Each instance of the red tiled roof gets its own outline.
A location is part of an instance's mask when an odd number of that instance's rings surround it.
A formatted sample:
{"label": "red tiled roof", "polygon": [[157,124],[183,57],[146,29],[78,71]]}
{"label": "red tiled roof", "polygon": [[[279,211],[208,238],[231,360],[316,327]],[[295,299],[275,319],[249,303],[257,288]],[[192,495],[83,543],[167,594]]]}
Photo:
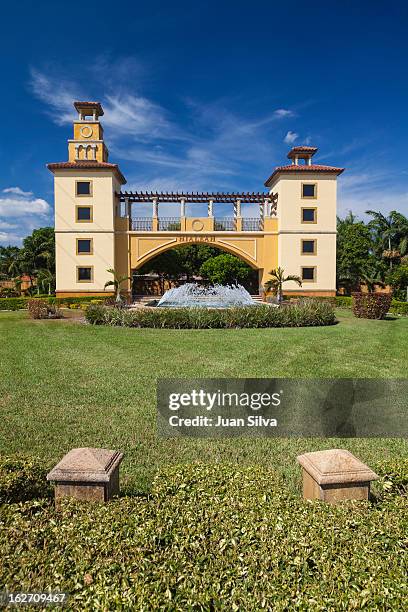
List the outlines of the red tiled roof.
{"label": "red tiled roof", "polygon": [[312,146],[308,146],[304,145],[306,146],[298,146],[292,147],[287,156],[290,159],[296,156],[297,155],[304,153],[308,154],[312,156],[317,152],[318,148]]}
{"label": "red tiled roof", "polygon": [[78,161],[76,162],[59,162],[51,163],[47,164],[47,168],[52,172],[59,169],[70,169],[79,170],[83,169],[98,170],[104,170],[108,169],[114,171],[121,184],[126,184],[127,181],[119,169],[118,165],[106,162],[88,161]]}
{"label": "red tiled roof", "polygon": [[280,166],[276,167],[270,177],[264,183],[267,188],[271,181],[277,174],[286,173],[292,173],[296,172],[305,173],[333,173],[339,175],[344,171],[344,168],[335,167],[323,165],[290,164],[292,165]]}
{"label": "red tiled roof", "polygon": [[87,108],[92,109],[96,109],[99,116],[103,116],[104,112],[100,103],[101,102],[93,101],[75,101],[73,104],[78,113],[82,109]]}

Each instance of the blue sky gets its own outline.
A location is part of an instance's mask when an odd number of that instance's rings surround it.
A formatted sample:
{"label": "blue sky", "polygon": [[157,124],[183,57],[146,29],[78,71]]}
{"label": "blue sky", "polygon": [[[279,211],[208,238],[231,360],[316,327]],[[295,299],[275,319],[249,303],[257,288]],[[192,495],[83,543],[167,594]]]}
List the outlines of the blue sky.
{"label": "blue sky", "polygon": [[104,125],[111,161],[117,162],[128,180],[128,188],[259,191],[274,166],[285,163],[287,151],[294,144],[312,144],[320,147],[315,162],[343,166],[348,169],[339,179],[339,214],[344,214],[350,209],[361,216],[368,207],[387,213],[394,208],[408,214],[408,70],[408,3],[378,1],[286,2],[226,0],[186,2],[128,1],[85,3],[41,0],[3,3],[1,10],[0,63],[2,79],[0,145],[0,244],[16,244],[35,227],[52,224],[53,180],[45,166],[46,162],[67,160],[67,140],[72,135],[73,99],[100,100],[105,108]]}

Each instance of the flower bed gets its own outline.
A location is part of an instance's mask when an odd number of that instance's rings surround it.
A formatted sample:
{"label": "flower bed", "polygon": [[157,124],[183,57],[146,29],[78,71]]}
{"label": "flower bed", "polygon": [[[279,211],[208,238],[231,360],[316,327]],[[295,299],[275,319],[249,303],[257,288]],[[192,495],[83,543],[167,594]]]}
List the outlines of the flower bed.
{"label": "flower bed", "polygon": [[333,308],[330,304],[315,300],[306,300],[295,305],[278,308],[264,305],[223,309],[189,308],[145,308],[141,307],[133,310],[96,305],[90,305],[86,312],[86,318],[89,323],[96,325],[109,325],[144,328],[206,329],[217,328],[255,328],[278,327],[299,327],[333,325],[336,321]]}

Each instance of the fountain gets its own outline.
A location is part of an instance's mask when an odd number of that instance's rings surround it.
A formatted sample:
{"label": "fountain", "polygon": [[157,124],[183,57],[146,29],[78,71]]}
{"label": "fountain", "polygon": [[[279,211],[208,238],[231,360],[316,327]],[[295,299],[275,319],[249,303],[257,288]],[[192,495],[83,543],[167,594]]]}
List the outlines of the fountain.
{"label": "fountain", "polygon": [[156,307],[169,307],[173,308],[190,307],[215,308],[226,308],[240,306],[255,306],[257,305],[251,297],[247,290],[242,285],[226,286],[217,284],[207,287],[199,285],[195,283],[187,283],[178,287],[167,290],[158,303]]}

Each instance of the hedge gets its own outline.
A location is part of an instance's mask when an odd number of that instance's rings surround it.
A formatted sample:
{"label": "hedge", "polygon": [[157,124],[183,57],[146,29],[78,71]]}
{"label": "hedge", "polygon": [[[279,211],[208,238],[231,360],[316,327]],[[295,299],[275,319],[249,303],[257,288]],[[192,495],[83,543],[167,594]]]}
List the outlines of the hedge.
{"label": "hedge", "polygon": [[39,459],[21,455],[14,455],[12,456],[0,456],[0,503],[22,502],[42,497],[50,497],[51,490],[46,479],[46,475],[47,471],[43,462]]}
{"label": "hedge", "polygon": [[[97,302],[103,301],[105,300],[94,296],[72,297],[58,298],[54,296],[47,296],[46,298],[39,296],[34,296],[32,297],[4,298],[0,298],[0,310],[7,310],[14,311],[23,309],[27,309],[28,302],[33,299],[45,299],[48,304],[58,305],[59,306],[77,304]],[[108,295],[106,299],[109,299]]]}
{"label": "hedge", "polygon": [[347,502],[338,506],[306,501],[287,491],[284,481],[272,470],[266,468],[195,464],[167,468],[157,475],[150,496],[120,498],[105,505],[65,501],[61,513],[56,513],[50,503],[40,501],[6,505],[0,507],[1,545],[0,582],[8,591],[64,591],[70,593],[69,610],[111,610],[118,609],[179,611],[184,610],[401,610],[406,608],[407,564],[406,547],[408,500],[406,496],[388,495],[375,505],[365,502]]}
{"label": "hedge", "polygon": [[96,305],[89,305],[85,315],[88,322],[95,325],[108,325],[144,328],[206,329],[213,328],[249,328],[319,326],[336,324],[333,308],[329,304],[314,300],[306,300],[295,305],[278,308],[262,305],[251,307],[241,307],[225,309],[189,308],[137,308],[133,310]]}

